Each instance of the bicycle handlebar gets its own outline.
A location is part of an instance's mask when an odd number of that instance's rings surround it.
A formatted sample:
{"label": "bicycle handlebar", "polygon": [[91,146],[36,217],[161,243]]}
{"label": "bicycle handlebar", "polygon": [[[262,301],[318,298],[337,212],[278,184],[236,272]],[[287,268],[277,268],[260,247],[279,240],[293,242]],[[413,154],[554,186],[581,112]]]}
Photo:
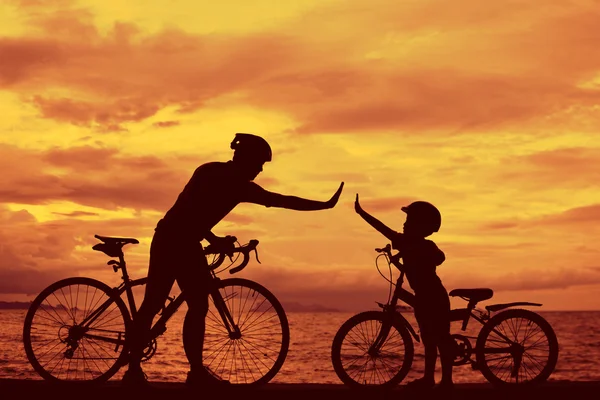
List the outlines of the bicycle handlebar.
{"label": "bicycle handlebar", "polygon": [[391,263],[395,265],[399,270],[402,270],[402,265],[399,260],[400,258],[400,253],[398,253],[394,255],[392,255],[391,251],[392,249],[390,244],[388,244],[383,248],[378,248],[374,249],[379,253],[385,253],[388,257],[389,258]]}
{"label": "bicycle handlebar", "polygon": [[[205,249],[205,254],[219,254],[218,261],[214,263],[213,268],[214,269],[220,265],[226,256],[229,256],[231,260],[231,258],[234,253],[242,253],[244,257],[242,263],[238,266],[230,270],[230,274],[234,274],[244,269],[247,265],[249,261],[250,257],[250,252],[255,250],[255,254],[257,262],[260,263],[258,256],[257,247],[259,241],[255,239],[251,239],[246,245],[239,246],[234,248],[229,251],[225,249],[218,249],[213,245],[208,245]],[[235,239],[233,236],[232,238],[234,241]]]}
{"label": "bicycle handlebar", "polygon": [[393,264],[401,273],[400,277],[398,281],[401,283],[403,282],[405,271],[404,273],[403,265],[400,261],[400,253],[393,255],[391,252],[392,249],[390,244],[389,243],[383,248],[375,248],[375,251],[379,253],[384,253],[388,256],[389,262]]}

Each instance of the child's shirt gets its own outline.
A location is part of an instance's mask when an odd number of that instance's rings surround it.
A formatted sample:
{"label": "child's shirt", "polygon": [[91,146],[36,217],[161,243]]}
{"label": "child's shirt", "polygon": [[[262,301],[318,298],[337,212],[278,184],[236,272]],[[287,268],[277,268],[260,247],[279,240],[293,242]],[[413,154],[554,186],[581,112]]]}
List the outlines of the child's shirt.
{"label": "child's shirt", "polygon": [[393,248],[399,251],[402,258],[406,277],[411,287],[414,291],[416,295],[443,287],[440,279],[436,273],[436,267],[445,261],[445,254],[437,246],[433,241],[422,238],[414,238],[398,232],[398,237],[391,241]]}

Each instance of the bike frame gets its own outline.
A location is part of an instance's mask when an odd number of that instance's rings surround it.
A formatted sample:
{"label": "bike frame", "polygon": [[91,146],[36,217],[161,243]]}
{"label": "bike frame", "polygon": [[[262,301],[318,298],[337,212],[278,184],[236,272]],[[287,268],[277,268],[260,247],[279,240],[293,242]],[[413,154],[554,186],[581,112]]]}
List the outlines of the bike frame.
{"label": "bike frame", "polygon": [[[134,318],[137,310],[132,288],[137,286],[141,286],[147,283],[148,277],[132,280],[128,275],[123,253],[120,253],[118,262],[114,260],[108,263],[112,265],[116,273],[117,269],[121,269],[123,282],[117,287],[113,288],[112,296],[87,316],[81,323],[81,327],[86,329],[115,302],[117,302],[125,292],[129,308],[130,316]],[[217,277],[215,272],[211,269],[210,274],[211,280],[210,289],[208,294],[212,297],[216,308],[231,338],[241,337],[241,333],[238,327],[225,304],[225,300],[218,289],[218,283],[221,279]],[[152,327],[150,331],[150,340],[153,340],[165,332],[167,323],[176,312],[185,300],[185,293],[183,292],[175,297],[167,297],[170,303],[159,312],[160,317]],[[118,347],[124,344],[125,340],[120,337],[116,339],[109,338],[88,333],[86,331],[83,336],[93,339],[113,343]]]}
{"label": "bike frame", "polygon": [[[417,342],[421,342],[419,337],[410,323],[397,309],[397,304],[400,299],[414,309],[415,301],[416,296],[402,287],[404,280],[404,272],[401,268],[402,266],[389,250],[385,253],[388,258],[388,263],[394,264],[401,272],[392,297],[388,304],[377,303],[385,313],[389,313],[392,318],[400,320],[401,324],[406,327]],[[489,309],[487,315],[478,315],[474,313],[477,302],[471,300],[465,308],[451,310],[451,317],[450,321],[462,321],[462,331],[466,330],[470,318],[473,318],[483,326],[489,318]],[[391,324],[383,324],[379,335],[369,349],[369,352],[378,352],[386,340],[391,328]],[[510,353],[514,355],[516,350],[513,343],[509,347],[502,347],[490,349],[482,349],[485,354],[503,353],[501,354]],[[512,343],[510,339],[496,329],[492,330],[496,334],[508,343]],[[505,308],[518,304],[531,305],[539,305],[535,303],[520,302],[501,305]]]}

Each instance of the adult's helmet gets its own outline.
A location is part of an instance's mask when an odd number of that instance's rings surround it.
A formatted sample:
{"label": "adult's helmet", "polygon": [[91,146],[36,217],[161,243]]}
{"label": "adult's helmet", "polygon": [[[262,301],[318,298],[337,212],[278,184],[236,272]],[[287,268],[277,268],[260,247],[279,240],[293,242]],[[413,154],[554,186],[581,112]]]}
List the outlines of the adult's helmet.
{"label": "adult's helmet", "polygon": [[230,146],[235,151],[235,155],[242,158],[255,160],[259,162],[267,162],[272,160],[272,152],[270,146],[266,140],[259,136],[247,133],[236,133],[235,137]]}
{"label": "adult's helmet", "polygon": [[417,219],[418,223],[426,230],[433,232],[438,232],[441,226],[441,212],[432,204],[425,201],[415,201],[409,205],[401,208],[403,211]]}

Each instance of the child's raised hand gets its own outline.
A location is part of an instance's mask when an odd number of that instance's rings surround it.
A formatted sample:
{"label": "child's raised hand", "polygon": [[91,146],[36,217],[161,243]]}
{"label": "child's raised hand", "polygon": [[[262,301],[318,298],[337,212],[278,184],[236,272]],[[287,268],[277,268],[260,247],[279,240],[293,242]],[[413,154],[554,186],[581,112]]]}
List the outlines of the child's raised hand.
{"label": "child's raised hand", "polygon": [[359,196],[357,192],[356,196],[355,205],[355,210],[357,213],[361,213],[363,210],[359,203]]}

